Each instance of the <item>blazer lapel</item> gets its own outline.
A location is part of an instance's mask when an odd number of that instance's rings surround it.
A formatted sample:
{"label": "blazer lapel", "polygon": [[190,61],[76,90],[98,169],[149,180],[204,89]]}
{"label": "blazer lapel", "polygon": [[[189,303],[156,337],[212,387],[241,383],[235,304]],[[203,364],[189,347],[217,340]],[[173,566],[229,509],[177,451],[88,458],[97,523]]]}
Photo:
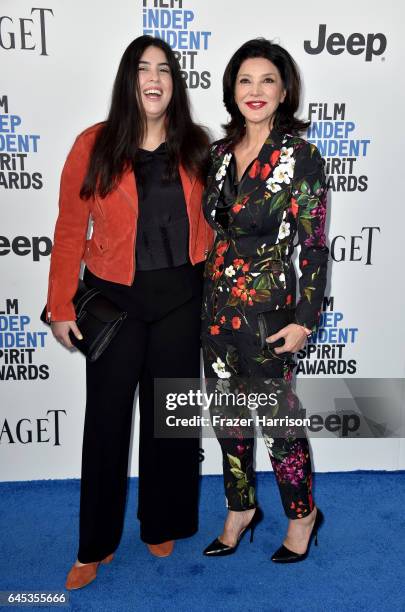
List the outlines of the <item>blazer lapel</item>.
{"label": "blazer lapel", "polygon": [[[282,137],[280,133],[273,129],[268,136],[259,152],[257,159],[253,163],[248,172],[244,177],[237,200],[237,206],[231,208],[230,214],[232,222],[240,211],[247,206],[253,203],[256,191],[260,188],[264,191],[266,187],[266,181],[269,177],[274,167],[272,155],[277,148],[281,147]],[[258,195],[260,200],[260,193]]]}
{"label": "blazer lapel", "polygon": [[274,168],[277,162],[274,162],[273,153],[281,148],[283,140],[283,135],[279,132],[273,129],[266,140],[259,154],[258,159],[260,163],[260,180],[267,180],[270,173]]}

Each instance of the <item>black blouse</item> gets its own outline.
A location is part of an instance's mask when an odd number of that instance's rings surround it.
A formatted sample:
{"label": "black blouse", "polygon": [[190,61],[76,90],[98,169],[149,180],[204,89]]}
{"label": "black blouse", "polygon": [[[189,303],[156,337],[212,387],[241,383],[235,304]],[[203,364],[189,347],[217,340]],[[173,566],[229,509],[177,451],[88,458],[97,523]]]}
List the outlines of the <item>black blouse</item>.
{"label": "black blouse", "polygon": [[164,178],[166,173],[168,158],[166,143],[162,143],[158,148],[153,151],[139,149],[134,164],[134,171],[137,183],[139,216],[138,217],[136,247],[136,269],[142,271],[176,267],[188,262],[189,223],[183,189],[179,174],[175,180],[171,181]]}

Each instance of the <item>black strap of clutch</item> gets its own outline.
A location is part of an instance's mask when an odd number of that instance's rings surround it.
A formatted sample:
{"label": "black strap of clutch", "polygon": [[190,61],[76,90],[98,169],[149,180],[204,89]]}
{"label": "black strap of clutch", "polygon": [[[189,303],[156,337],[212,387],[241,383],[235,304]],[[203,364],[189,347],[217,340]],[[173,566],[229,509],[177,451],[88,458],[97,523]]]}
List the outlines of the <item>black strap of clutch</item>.
{"label": "black strap of clutch", "polygon": [[[83,337],[83,340],[78,340],[71,331],[69,335],[72,344],[86,356],[91,361],[95,361],[106,349],[113,338],[119,330],[123,322],[127,316],[127,312],[121,310],[107,298],[101,294],[100,290],[93,288],[88,288],[81,279],[78,288],[73,300],[77,318],[76,322]],[[46,317],[47,311],[45,306],[40,318],[45,324],[50,324]]]}

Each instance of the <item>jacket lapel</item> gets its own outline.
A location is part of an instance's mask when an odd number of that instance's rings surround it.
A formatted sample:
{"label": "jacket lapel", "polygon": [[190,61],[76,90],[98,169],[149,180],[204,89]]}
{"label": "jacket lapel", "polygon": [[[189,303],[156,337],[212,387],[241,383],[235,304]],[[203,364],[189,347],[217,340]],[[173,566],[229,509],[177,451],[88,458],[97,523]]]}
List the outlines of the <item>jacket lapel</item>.
{"label": "jacket lapel", "polygon": [[181,163],[179,166],[179,172],[184,194],[187,209],[190,219],[191,207],[191,195],[194,187],[197,181],[196,176],[189,176]]}
{"label": "jacket lapel", "polygon": [[130,205],[134,208],[136,216],[138,216],[138,196],[135,175],[131,167],[124,172],[118,187],[124,194],[128,200]]}
{"label": "jacket lapel", "polygon": [[259,152],[257,159],[253,163],[248,172],[244,177],[236,203],[241,206],[232,207],[230,213],[232,222],[240,211],[252,204],[255,196],[256,194],[259,200],[262,195],[254,193],[260,188],[264,192],[266,188],[266,180],[270,177],[274,167],[273,159],[272,155],[277,149],[281,147],[282,137],[280,133],[273,129],[266,139],[262,147]]}

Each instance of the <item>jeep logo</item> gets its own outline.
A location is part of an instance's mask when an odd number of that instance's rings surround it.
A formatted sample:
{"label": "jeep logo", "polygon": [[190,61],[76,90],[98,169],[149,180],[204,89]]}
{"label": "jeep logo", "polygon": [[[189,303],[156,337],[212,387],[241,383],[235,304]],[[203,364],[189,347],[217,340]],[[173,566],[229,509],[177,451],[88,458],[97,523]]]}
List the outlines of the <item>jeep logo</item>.
{"label": "jeep logo", "polygon": [[28,238],[27,236],[17,236],[11,239],[5,236],[0,236],[0,257],[7,255],[12,251],[15,255],[24,256],[31,254],[33,261],[38,262],[42,256],[47,256],[51,253],[52,245],[51,239],[45,236]]}
{"label": "jeep logo", "polygon": [[320,54],[326,48],[327,52],[332,55],[338,55],[343,53],[345,48],[350,55],[361,55],[365,50],[365,61],[371,61],[374,56],[378,56],[383,54],[387,45],[387,40],[385,35],[381,33],[371,34],[364,35],[360,33],[354,33],[348,36],[347,41],[342,33],[333,33],[326,37],[326,24],[319,24],[318,41],[313,46],[310,40],[304,40],[304,49],[308,54],[315,55]]}

